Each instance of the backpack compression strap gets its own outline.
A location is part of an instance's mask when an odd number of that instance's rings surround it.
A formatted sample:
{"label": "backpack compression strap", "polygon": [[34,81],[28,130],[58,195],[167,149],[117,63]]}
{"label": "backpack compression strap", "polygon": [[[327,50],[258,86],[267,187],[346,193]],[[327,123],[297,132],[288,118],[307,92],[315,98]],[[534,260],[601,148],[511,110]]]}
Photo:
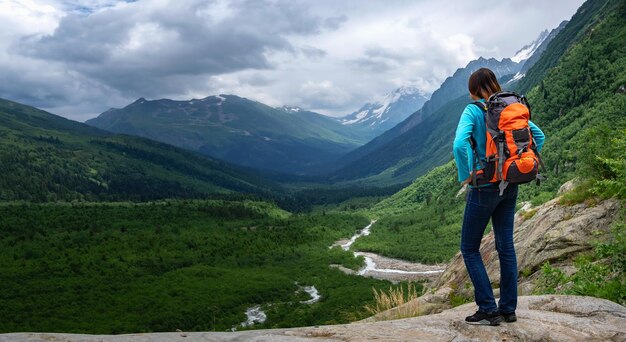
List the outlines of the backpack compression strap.
{"label": "backpack compression strap", "polygon": [[[540,167],[544,173],[548,173],[542,159],[537,148],[536,142],[535,141],[533,137],[532,139],[532,143],[531,148],[537,157],[539,164]],[[540,185],[540,182],[547,179],[547,177],[538,173],[536,179],[537,185]]]}

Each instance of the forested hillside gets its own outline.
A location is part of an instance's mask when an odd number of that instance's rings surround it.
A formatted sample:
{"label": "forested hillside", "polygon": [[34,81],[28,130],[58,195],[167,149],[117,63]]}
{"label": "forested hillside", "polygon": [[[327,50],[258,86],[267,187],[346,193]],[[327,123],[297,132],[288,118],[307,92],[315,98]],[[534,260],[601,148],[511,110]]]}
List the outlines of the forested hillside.
{"label": "forested hillside", "polygon": [[584,35],[588,33],[592,26],[611,13],[610,7],[616,6],[616,1],[600,0],[587,1],[578,9],[576,13],[559,34],[549,43],[550,47],[535,64],[517,84],[517,90],[523,93],[527,92],[544,78],[549,69],[558,64],[561,58],[572,45],[580,40]]}
{"label": "forested hillside", "polygon": [[0,201],[23,200],[42,202],[48,201],[95,200],[147,200],[165,198],[197,198],[212,194],[238,194],[245,193],[264,196],[280,191],[280,187],[234,166],[168,145],[137,137],[116,135],[27,106],[0,98]]}

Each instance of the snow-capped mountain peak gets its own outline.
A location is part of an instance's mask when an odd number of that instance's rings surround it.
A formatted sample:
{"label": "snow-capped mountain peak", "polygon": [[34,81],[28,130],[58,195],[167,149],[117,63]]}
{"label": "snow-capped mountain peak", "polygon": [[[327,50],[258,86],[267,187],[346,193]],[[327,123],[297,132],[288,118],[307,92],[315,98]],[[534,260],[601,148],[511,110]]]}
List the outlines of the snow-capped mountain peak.
{"label": "snow-capped mountain peak", "polygon": [[519,63],[526,60],[532,56],[537,49],[549,35],[549,30],[543,30],[537,39],[530,43],[526,45],[516,52],[516,54],[510,59],[515,62]]}
{"label": "snow-capped mountain peak", "polygon": [[544,51],[546,50],[547,46],[562,29],[567,25],[568,21],[567,20],[560,22],[559,26],[553,29],[548,33],[545,29],[536,40],[520,49],[512,59],[513,61],[521,60],[522,68],[505,84],[509,85],[518,81],[524,77],[526,73],[539,59]]}
{"label": "snow-capped mountain peak", "polygon": [[380,127],[385,130],[400,122],[420,108],[428,99],[430,95],[417,87],[411,86],[405,86],[398,88],[373,102],[367,103],[357,111],[351,114],[337,119],[344,125],[357,125],[368,126],[374,129]]}
{"label": "snow-capped mountain peak", "polygon": [[301,107],[293,106],[289,106],[285,105],[281,107],[277,107],[277,109],[281,109],[286,112],[291,113],[295,113],[299,112],[304,111]]}

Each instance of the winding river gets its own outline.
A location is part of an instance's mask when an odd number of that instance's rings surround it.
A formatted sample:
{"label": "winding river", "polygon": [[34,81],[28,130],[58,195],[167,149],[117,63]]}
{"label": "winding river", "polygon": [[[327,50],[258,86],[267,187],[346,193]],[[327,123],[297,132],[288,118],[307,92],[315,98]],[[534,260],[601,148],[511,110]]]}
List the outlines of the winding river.
{"label": "winding river", "polygon": [[[244,322],[240,323],[240,326],[244,327],[248,327],[258,323],[263,323],[266,321],[267,317],[261,306],[262,305],[255,305],[247,308],[245,313],[247,318]],[[309,305],[317,302],[322,298],[315,286],[299,286],[296,282],[300,289],[297,291],[303,291],[307,293],[311,298],[307,300],[300,301],[300,303]],[[231,331],[237,331],[236,327],[232,327]],[[267,304],[271,306],[273,304]]]}
{"label": "winding river", "polygon": [[[353,251],[355,256],[363,256],[365,260],[365,265],[358,271],[354,271],[338,265],[331,265],[331,267],[337,267],[346,273],[388,280],[395,282],[406,280],[412,280],[423,279],[432,280],[445,270],[446,264],[436,264],[432,265],[426,264],[409,262],[404,260],[386,257],[374,253]],[[372,220],[367,226],[360,230],[349,239],[337,241],[328,248],[339,246],[347,252],[358,238],[369,235],[376,220]]]}
{"label": "winding river", "polygon": [[246,311],[247,320],[246,321],[241,323],[240,325],[244,327],[252,326],[256,323],[264,323],[267,318],[267,317],[264,311],[262,310],[260,305],[254,305],[256,306],[249,307]]}
{"label": "winding river", "polygon": [[[354,256],[363,256],[365,260],[365,265],[357,271],[352,270],[339,265],[329,265],[339,269],[348,274],[352,274],[386,280],[393,282],[422,279],[431,280],[435,279],[439,274],[443,272],[446,266],[445,264],[437,264],[433,265],[409,262],[404,260],[386,257],[374,253],[354,251]],[[267,316],[260,305],[255,305],[248,308],[246,311],[247,320],[239,325],[246,327],[265,322]],[[372,220],[369,224],[357,232],[349,239],[345,239],[337,241],[328,248],[339,246],[347,252],[358,238],[369,235],[376,220]],[[300,286],[300,290],[305,291],[312,298],[299,302],[303,304],[313,304],[319,301],[321,297],[315,286]],[[236,330],[235,326],[232,330]]]}

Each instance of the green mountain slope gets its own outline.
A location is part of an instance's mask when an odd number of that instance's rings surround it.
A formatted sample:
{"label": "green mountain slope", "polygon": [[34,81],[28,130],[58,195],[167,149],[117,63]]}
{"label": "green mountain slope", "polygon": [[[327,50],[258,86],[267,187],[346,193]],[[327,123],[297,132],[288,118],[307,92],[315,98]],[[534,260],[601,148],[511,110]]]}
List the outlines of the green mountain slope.
{"label": "green mountain slope", "polygon": [[261,195],[277,192],[278,187],[237,167],[174,147],[137,137],[116,135],[24,105],[0,98],[0,201],[17,200],[47,201],[64,200],[145,200],[176,197],[181,198],[203,197],[209,194],[231,194],[240,192]]}
{"label": "green mountain slope", "polygon": [[[533,106],[533,119],[547,135],[542,155],[548,170],[548,180],[537,186],[530,184],[521,186],[520,200],[529,200],[536,205],[554,197],[561,184],[575,177],[580,178],[586,193],[577,196],[579,200],[591,196],[609,197],[613,196],[626,197],[626,159],[623,149],[626,143],[626,62],[626,0],[610,1],[593,15],[579,11],[571,20],[584,29],[555,66],[546,71],[546,76],[535,85],[528,94],[530,102]],[[463,207],[465,203],[463,195],[457,195],[459,189],[454,162],[450,162],[417,179],[410,185],[372,208],[372,216],[379,217],[378,228],[355,243],[355,248],[413,260],[432,261],[449,260],[458,250]],[[546,51],[546,59],[550,59],[561,46],[551,44]],[[539,60],[536,67],[542,68],[546,61]],[[564,29],[561,34],[572,34],[571,30]]]}
{"label": "green mountain slope", "polygon": [[357,143],[359,146],[371,139],[371,133],[369,130],[362,127],[352,127],[341,124],[338,124],[337,118],[331,117],[297,107],[292,107],[284,106],[275,109],[284,111],[305,120],[312,130],[316,132],[322,132],[327,130],[336,134],[336,137],[342,137],[348,141]]}
{"label": "green mountain slope", "polygon": [[[571,45],[578,40],[598,21],[611,12],[611,7],[616,5],[616,2],[605,0],[595,0],[593,1],[587,1],[580,7],[572,18],[563,29],[549,44],[549,48],[546,52],[542,54],[542,58],[526,73],[525,77],[520,80],[516,87],[519,92],[526,93],[544,77],[549,69],[555,66]],[[609,6],[609,8],[604,7]]]}
{"label": "green mountain slope", "polygon": [[619,157],[624,158],[624,151],[618,151],[619,139],[623,140],[626,126],[626,93],[623,89],[626,85],[626,17],[626,1],[622,0],[609,1],[589,18],[590,23],[580,25],[584,32],[578,34],[579,40],[574,42],[557,65],[546,72],[546,77],[540,81],[528,94],[531,101],[534,119],[548,134],[542,157],[547,161],[550,175],[558,184],[576,175],[598,179],[618,177],[609,164],[611,159]]}
{"label": "green mountain slope", "polygon": [[292,173],[307,174],[319,172],[319,164],[336,158],[366,142],[365,135],[360,135],[358,130],[352,130],[329,118],[325,119],[318,114],[304,111],[270,107],[260,103],[232,95],[211,96],[200,100],[183,101],[163,100],[148,101],[142,98],[122,109],[111,109],[85,123],[112,132],[141,136],[198,152],[244,166]]}

